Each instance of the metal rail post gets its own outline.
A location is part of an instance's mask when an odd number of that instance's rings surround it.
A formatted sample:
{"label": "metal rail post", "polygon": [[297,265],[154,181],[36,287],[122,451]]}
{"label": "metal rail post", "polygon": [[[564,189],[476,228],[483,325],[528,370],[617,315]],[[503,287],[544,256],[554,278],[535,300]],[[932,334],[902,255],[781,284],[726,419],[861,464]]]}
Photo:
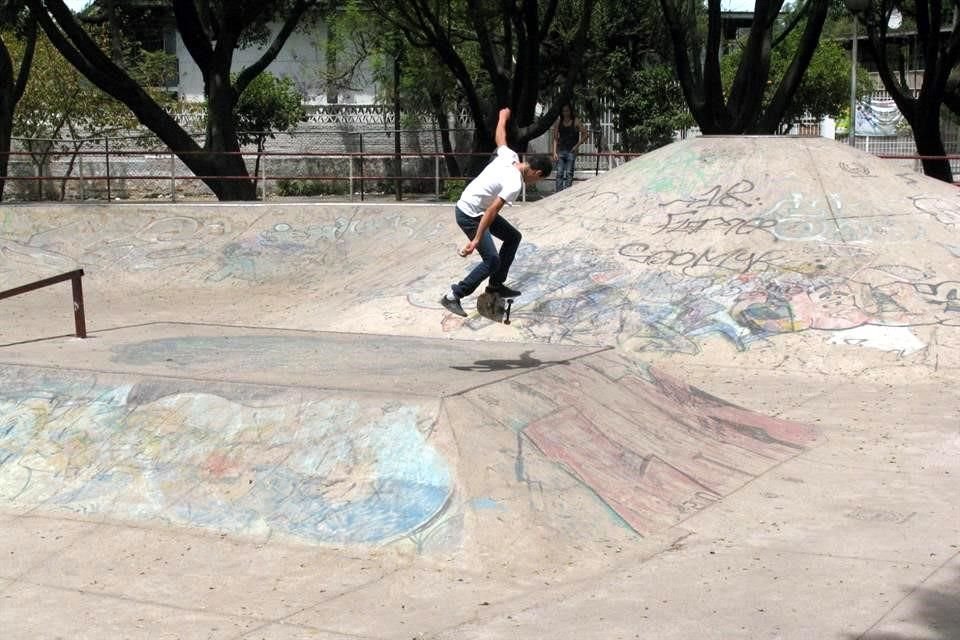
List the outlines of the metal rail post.
{"label": "metal rail post", "polygon": [[75,329],[77,337],[86,338],[86,332],[81,279],[85,272],[81,269],[72,271],[47,278],[0,292],[0,300],[12,297],[43,288],[68,280],[72,282],[74,316],[75,320]]}
{"label": "metal rail post", "polygon": [[76,334],[78,338],[87,338],[86,330],[82,286],[81,279],[84,271],[80,270],[71,278]]}
{"label": "metal rail post", "polygon": [[108,202],[112,201],[111,189],[110,172],[110,160],[109,141],[109,137],[105,137],[105,148],[106,170],[106,176],[107,198]]}
{"label": "metal rail post", "polygon": [[83,154],[82,151],[78,159],[79,188],[80,201],[84,201],[85,199],[84,171],[83,164]]}
{"label": "metal rail post", "polygon": [[171,192],[172,202],[177,202],[176,170],[175,157],[175,153],[171,150],[170,164],[171,180]]}

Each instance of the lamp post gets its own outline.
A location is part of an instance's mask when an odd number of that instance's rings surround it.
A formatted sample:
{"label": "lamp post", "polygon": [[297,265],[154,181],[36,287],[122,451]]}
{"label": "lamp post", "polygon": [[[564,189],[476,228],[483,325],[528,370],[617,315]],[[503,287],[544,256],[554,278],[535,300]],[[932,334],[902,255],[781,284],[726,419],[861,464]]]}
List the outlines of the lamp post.
{"label": "lamp post", "polygon": [[851,72],[850,99],[850,117],[849,132],[848,136],[850,145],[855,146],[856,142],[855,138],[856,134],[856,73],[858,61],[858,15],[866,10],[869,6],[871,0],[844,0],[847,8],[852,13],[852,25],[853,33],[851,55],[852,53]]}

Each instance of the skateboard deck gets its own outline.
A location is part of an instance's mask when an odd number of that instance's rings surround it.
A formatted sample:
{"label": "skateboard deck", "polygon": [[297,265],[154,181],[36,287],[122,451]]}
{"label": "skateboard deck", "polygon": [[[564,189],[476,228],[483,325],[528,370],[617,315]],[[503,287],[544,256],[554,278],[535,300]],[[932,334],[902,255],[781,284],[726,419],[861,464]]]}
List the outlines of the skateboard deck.
{"label": "skateboard deck", "polygon": [[480,315],[496,322],[501,322],[508,325],[510,324],[510,314],[514,298],[505,298],[496,293],[485,293],[478,296],[477,303],[477,310]]}

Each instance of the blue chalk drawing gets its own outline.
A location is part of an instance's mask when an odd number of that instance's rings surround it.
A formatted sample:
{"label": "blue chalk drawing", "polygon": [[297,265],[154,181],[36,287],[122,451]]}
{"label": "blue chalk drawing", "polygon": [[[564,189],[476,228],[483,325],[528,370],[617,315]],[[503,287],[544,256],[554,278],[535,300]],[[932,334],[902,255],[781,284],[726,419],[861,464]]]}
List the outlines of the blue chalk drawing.
{"label": "blue chalk drawing", "polygon": [[163,383],[122,384],[37,374],[14,367],[0,367],[0,504],[38,505],[85,514],[103,514],[123,520],[152,520],[243,535],[283,535],[318,543],[386,543],[429,525],[446,508],[454,489],[447,463],[422,434],[419,426],[430,423],[430,407],[393,400],[355,399],[344,396],[309,398],[300,393],[259,391],[256,404],[237,401],[247,387],[228,397],[202,392],[173,392],[162,396]]}

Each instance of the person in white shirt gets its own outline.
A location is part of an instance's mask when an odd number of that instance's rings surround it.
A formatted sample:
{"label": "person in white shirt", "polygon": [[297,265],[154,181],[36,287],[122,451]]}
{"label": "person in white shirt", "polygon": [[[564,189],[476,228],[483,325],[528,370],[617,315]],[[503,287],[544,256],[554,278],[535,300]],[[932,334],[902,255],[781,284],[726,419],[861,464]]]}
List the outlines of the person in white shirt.
{"label": "person in white shirt", "polygon": [[[485,279],[489,279],[486,291],[506,297],[517,297],[522,293],[507,286],[505,282],[522,237],[520,232],[499,214],[504,205],[512,202],[518,195],[524,183],[533,184],[549,175],[552,169],[552,162],[546,157],[536,156],[525,162],[520,162],[518,154],[507,146],[506,126],[510,116],[510,108],[500,109],[495,135],[496,157],[466,187],[456,205],[456,222],[470,240],[460,251],[460,256],[467,256],[477,249],[483,261],[474,267],[464,279],[451,286],[451,290],[441,298],[441,305],[453,313],[466,317],[460,300],[472,294]],[[502,241],[498,252],[493,240],[494,236]]]}

